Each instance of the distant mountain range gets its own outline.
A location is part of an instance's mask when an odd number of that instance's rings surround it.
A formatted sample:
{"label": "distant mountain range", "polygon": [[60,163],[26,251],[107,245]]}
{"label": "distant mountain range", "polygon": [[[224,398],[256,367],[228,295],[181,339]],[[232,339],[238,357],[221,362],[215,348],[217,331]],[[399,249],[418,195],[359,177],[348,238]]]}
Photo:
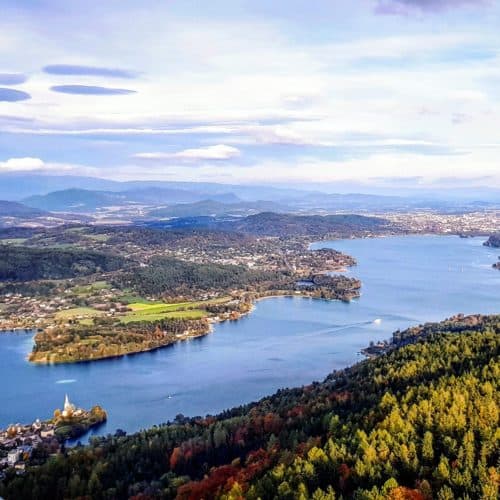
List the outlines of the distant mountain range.
{"label": "distant mountain range", "polygon": [[89,217],[79,214],[54,214],[50,212],[36,208],[30,207],[18,202],[0,200],[0,228],[23,226],[35,226],[39,225],[48,226],[66,223],[87,223],[91,221]]}
{"label": "distant mountain range", "polygon": [[57,191],[44,195],[35,195],[22,200],[26,205],[37,208],[50,211],[71,212],[82,212],[92,211],[103,206],[108,206],[121,204],[126,198],[120,193],[110,193],[102,191],[92,191],[80,189],[66,189],[68,190]]}
{"label": "distant mountain range", "polygon": [[[215,199],[214,196],[233,197],[216,201],[234,202],[238,199],[249,201],[256,201],[262,199],[275,201],[300,197],[308,193],[309,191],[268,186],[238,185],[198,182],[148,181],[130,181],[122,182],[98,178],[78,176],[60,176],[50,175],[2,173],[0,177],[0,199],[19,201],[34,196],[48,194],[55,191],[63,191],[71,189],[79,189],[91,191],[120,192],[135,192],[138,197],[141,191],[146,190],[148,198],[156,190],[173,190],[187,197],[181,201],[189,202],[200,201],[204,199]],[[165,196],[160,191],[159,196]]]}
{"label": "distant mountain range", "polygon": [[[50,211],[79,213],[84,212],[91,212],[106,207],[121,207],[135,205],[170,205],[198,203],[203,202],[203,194],[177,189],[152,187],[154,188],[139,188],[120,192],[106,191],[95,191],[75,188],[57,191],[42,195],[35,195],[22,200],[25,205],[36,208]],[[210,200],[213,204],[236,203],[241,200],[232,193],[213,194]]]}
{"label": "distant mountain range", "polygon": [[265,211],[310,214],[356,213],[362,214],[401,211],[428,210],[447,212],[473,211],[500,207],[500,190],[486,189],[477,192],[459,193],[452,190],[418,194],[415,190],[413,195],[401,196],[383,194],[353,193],[342,194],[268,186],[219,184],[215,183],[137,181],[121,182],[89,177],[38,175],[0,174],[0,199],[19,202],[31,208],[46,211],[93,215],[97,211],[105,211],[112,207],[116,216],[133,220],[146,217],[157,218],[237,215],[247,215]]}
{"label": "distant mountain range", "polygon": [[320,208],[329,212],[375,212],[398,211],[431,210],[446,212],[452,212],[456,210],[477,210],[500,207],[500,193],[497,202],[491,201],[477,201],[472,198],[454,199],[426,195],[416,196],[393,196],[358,193],[338,194],[324,194],[320,196],[316,193],[309,193],[300,199],[295,201],[295,206],[304,210]]}

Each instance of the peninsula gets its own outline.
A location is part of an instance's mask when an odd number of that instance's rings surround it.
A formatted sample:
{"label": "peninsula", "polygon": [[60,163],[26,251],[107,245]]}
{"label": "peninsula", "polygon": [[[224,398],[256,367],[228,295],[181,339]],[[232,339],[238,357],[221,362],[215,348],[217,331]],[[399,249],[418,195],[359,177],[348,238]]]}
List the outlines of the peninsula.
{"label": "peninsula", "polygon": [[6,330],[19,329],[36,329],[34,347],[28,359],[35,363],[66,363],[102,359],[157,349],[179,341],[208,334],[214,323],[238,319],[241,315],[249,313],[255,300],[269,296],[288,295],[347,301],[359,297],[361,282],[343,274],[347,268],[356,264],[355,259],[333,249],[309,250],[311,238],[264,236],[217,230],[180,230],[133,227],[114,227],[72,226],[64,229],[20,232],[25,238],[10,238],[0,245],[0,328]]}

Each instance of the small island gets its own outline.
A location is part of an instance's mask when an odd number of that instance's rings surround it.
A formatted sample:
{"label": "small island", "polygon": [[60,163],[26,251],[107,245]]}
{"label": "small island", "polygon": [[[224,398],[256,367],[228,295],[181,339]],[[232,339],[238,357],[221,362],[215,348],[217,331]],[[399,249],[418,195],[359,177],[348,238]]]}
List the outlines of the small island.
{"label": "small island", "polygon": [[484,242],[484,246],[486,246],[494,248],[500,248],[500,233],[496,233],[498,234],[491,234],[487,241]]}
{"label": "small island", "polygon": [[63,408],[54,410],[53,418],[45,421],[37,419],[31,424],[14,424],[5,429],[0,431],[0,472],[4,469],[13,468],[22,473],[27,464],[35,464],[39,461],[43,462],[46,456],[63,451],[64,443],[69,439],[77,439],[93,428],[98,426],[107,421],[107,413],[101,406],[95,406],[88,410],[82,409],[71,403],[66,394]]}
{"label": "small island", "polygon": [[[500,248],[500,233],[498,233],[490,236],[486,242],[484,242],[484,246],[486,246],[494,248]],[[500,270],[500,257],[499,255],[499,260],[491,266],[495,269]]]}
{"label": "small island", "polygon": [[77,407],[70,402],[68,395],[66,395],[64,405],[62,410],[56,409],[51,422],[54,426],[55,434],[60,440],[75,439],[83,435],[92,428],[102,424],[107,421],[107,413],[103,408],[97,405],[92,407],[89,411]]}

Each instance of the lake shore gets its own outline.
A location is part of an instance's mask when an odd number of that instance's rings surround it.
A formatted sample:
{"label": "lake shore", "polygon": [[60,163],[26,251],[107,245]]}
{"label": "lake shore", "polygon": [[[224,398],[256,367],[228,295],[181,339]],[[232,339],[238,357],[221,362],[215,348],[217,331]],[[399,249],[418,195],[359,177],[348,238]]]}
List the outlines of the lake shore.
{"label": "lake shore", "polygon": [[[126,356],[132,356],[165,348],[177,343],[199,338],[213,333],[214,329],[214,325],[230,321],[237,321],[243,317],[251,314],[255,308],[255,302],[266,299],[280,297],[295,297],[308,298],[322,300],[348,302],[359,297],[359,292],[350,294],[343,298],[335,298],[321,297],[314,294],[314,292],[305,290],[272,290],[272,291],[254,294],[252,292],[252,304],[248,310],[244,311],[234,311],[223,317],[211,317],[207,318],[207,328],[202,331],[192,332],[188,330],[181,334],[177,334],[174,338],[167,338],[156,345],[122,353],[113,355],[106,355],[98,356],[87,359],[63,360],[49,360],[50,352],[43,359],[32,359],[32,353],[27,354],[27,359],[30,363],[41,366],[46,365],[53,365],[73,363],[86,363],[111,359],[116,359]],[[27,332],[30,329],[19,329]]]}
{"label": "lake shore", "polygon": [[16,420],[29,421],[37,416],[49,414],[69,387],[62,381],[71,380],[71,394],[88,408],[97,400],[109,411],[109,421],[96,431],[96,435],[112,433],[117,429],[133,432],[174,418],[179,413],[192,416],[216,413],[263,397],[283,387],[293,387],[323,379],[326,374],[358,362],[360,350],[374,342],[390,337],[394,331],[427,321],[438,321],[462,311],[466,314],[478,312],[489,314],[498,313],[500,275],[491,266],[492,256],[497,256],[496,250],[482,246],[483,239],[461,239],[457,237],[406,237],[369,240],[341,240],[332,242],[333,246],[353,255],[359,260],[355,272],[363,282],[363,300],[355,300],[348,304],[340,301],[302,300],[294,297],[266,297],[241,321],[229,321],[213,324],[214,335],[204,335],[189,342],[177,342],[165,349],[91,363],[76,363],[41,366],[26,362],[24,358],[31,341],[21,333],[1,335],[0,374],[6,381],[16,372],[16,386],[5,384],[3,391],[3,404],[0,408],[0,427]]}

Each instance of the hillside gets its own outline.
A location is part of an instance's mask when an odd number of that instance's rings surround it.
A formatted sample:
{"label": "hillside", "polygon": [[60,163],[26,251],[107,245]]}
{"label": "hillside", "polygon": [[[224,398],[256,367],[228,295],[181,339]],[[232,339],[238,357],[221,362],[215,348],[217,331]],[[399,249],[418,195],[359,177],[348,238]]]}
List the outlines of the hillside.
{"label": "hillside", "polygon": [[153,187],[142,187],[118,192],[110,191],[98,191],[75,188],[51,192],[47,194],[31,196],[23,200],[27,206],[45,210],[60,212],[89,212],[106,207],[115,206],[125,207],[133,205],[149,205],[153,206],[168,205],[168,208],[158,209],[158,214],[151,212],[151,216],[174,217],[181,217],[187,215],[202,215],[214,210],[219,213],[224,212],[225,207],[237,206],[240,200],[232,193],[215,194],[207,200],[203,199],[204,194],[180,189]]}
{"label": "hillside", "polygon": [[172,206],[153,210],[148,213],[148,217],[159,218],[180,218],[202,216],[244,215],[251,213],[261,212],[265,210],[279,210],[280,206],[276,203],[263,201],[250,202],[225,203],[209,199],[193,203],[177,204]]}
{"label": "hillside", "polygon": [[82,189],[69,189],[65,190],[52,192],[45,195],[37,195],[29,197],[23,200],[26,205],[40,209],[51,211],[70,212],[75,212],[92,211],[100,207],[120,204],[124,197],[119,193],[115,193],[100,191],[93,191]]}
{"label": "hillside", "polygon": [[162,204],[189,203],[199,201],[202,197],[197,193],[192,191],[180,189],[160,187],[142,187],[144,188],[139,188],[122,191],[120,194],[124,197],[125,200],[131,203],[156,204]]}
{"label": "hillside", "polygon": [[16,202],[0,200],[0,217],[32,218],[44,215],[44,212],[35,208],[30,207],[20,203]]}
{"label": "hillside", "polygon": [[42,279],[60,279],[86,275],[101,271],[109,271],[118,269],[124,265],[125,260],[117,256],[80,249],[38,248],[4,245],[0,245],[0,281],[6,280],[13,281],[26,281]]}
{"label": "hillside", "polygon": [[[438,499],[469,498],[496,499],[498,494],[498,459],[500,316],[476,316],[418,327],[412,344],[330,375],[322,382],[300,388],[282,390],[254,404],[234,409],[215,417],[187,419],[179,415],[174,424],[161,426],[129,436],[118,433],[114,437],[94,438],[91,445],[57,457],[19,477],[13,474],[0,484],[0,495],[8,499],[47,498],[99,498],[258,499],[284,499],[385,498]],[[410,330],[402,335],[408,341],[412,334]]]}
{"label": "hillside", "polygon": [[265,212],[249,216],[243,219],[219,224],[222,229],[263,236],[308,236],[321,237],[334,234],[339,236],[357,234],[376,231],[389,228],[389,223],[382,218],[348,214],[344,215],[310,216],[304,216],[288,214],[280,214],[269,212]]}

